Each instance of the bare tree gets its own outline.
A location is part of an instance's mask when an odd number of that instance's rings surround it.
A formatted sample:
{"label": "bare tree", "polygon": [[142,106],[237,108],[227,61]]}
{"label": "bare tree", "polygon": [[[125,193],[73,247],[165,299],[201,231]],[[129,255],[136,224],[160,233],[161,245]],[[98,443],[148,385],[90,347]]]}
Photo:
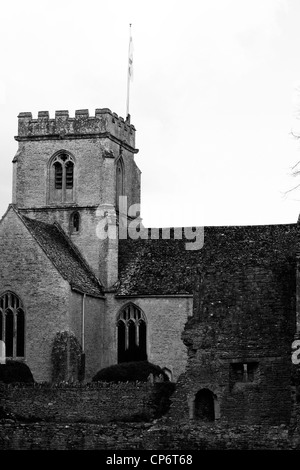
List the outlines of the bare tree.
{"label": "bare tree", "polygon": [[[290,133],[291,137],[300,144],[300,81],[295,83],[294,87],[294,91],[292,99],[293,110],[292,111],[292,125]],[[291,167],[289,175],[296,178],[300,175],[300,160]],[[284,192],[284,196],[286,196],[290,193],[300,188],[300,182],[291,188]]]}

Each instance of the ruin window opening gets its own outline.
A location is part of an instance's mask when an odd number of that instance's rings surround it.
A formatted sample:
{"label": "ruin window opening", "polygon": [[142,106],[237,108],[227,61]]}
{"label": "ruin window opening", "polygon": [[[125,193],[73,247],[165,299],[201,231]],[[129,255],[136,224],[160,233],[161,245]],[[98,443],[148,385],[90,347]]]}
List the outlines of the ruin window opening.
{"label": "ruin window opening", "polygon": [[215,419],[215,401],[214,394],[210,390],[206,389],[200,389],[195,396],[194,409],[194,415],[195,419],[206,422],[213,422]]}
{"label": "ruin window opening", "polygon": [[118,363],[136,361],[142,361],[147,360],[147,331],[146,320],[143,313],[137,306],[130,304],[123,309],[118,316],[117,321],[117,333],[118,355]]}
{"label": "ruin window opening", "polygon": [[236,363],[232,363],[230,366],[230,379],[232,385],[237,382],[241,383],[245,383],[254,382],[256,378],[258,369],[258,362],[240,362]]}

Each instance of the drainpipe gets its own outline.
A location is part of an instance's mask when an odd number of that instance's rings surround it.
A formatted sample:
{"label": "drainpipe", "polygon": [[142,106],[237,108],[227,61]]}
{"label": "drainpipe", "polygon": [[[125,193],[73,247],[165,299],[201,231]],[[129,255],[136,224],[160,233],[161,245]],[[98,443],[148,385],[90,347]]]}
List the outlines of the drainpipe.
{"label": "drainpipe", "polygon": [[84,353],[85,347],[85,301],[86,295],[84,292],[82,299],[82,333],[81,337],[82,353]]}

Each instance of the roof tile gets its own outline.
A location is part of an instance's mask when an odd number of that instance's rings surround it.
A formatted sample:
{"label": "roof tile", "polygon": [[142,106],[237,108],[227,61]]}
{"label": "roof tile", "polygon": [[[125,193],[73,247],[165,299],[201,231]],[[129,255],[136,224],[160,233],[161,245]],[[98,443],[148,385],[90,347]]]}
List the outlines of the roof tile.
{"label": "roof tile", "polygon": [[189,240],[161,239],[157,240],[145,239],[129,239],[119,241],[119,282],[118,295],[168,295],[193,294],[196,268],[200,268],[203,273],[215,270],[220,268],[234,270],[236,265],[245,264],[254,265],[271,262],[276,259],[279,263],[287,257],[294,256],[298,248],[298,231],[297,224],[279,225],[204,227],[204,246],[199,250],[185,250],[185,243]]}
{"label": "roof tile", "polygon": [[99,281],[84,260],[75,246],[63,231],[59,225],[55,223],[51,225],[40,221],[35,220],[19,214],[29,231],[35,238],[61,275],[72,287],[92,296],[103,296],[103,290]]}

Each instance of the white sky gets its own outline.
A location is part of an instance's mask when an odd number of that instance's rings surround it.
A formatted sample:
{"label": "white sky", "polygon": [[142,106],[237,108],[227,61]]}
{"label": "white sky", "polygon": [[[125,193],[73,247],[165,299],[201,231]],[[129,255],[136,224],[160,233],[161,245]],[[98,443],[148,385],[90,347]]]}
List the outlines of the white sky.
{"label": "white sky", "polygon": [[142,171],[142,214],[145,226],[224,225],[295,223],[300,212],[300,188],[284,198],[284,192],[300,183],[300,176],[290,177],[290,168],[300,160],[300,141],[291,137],[290,132],[300,130],[300,0],[151,0],[116,0],[112,1],[96,0],[11,0],[1,3],[0,24],[0,120],[0,214],[4,213],[11,200],[11,162],[17,150],[17,114],[23,111],[31,111],[36,119],[38,111],[48,110],[53,118],[55,110],[68,109],[73,117],[76,109],[88,108],[92,116],[96,108],[107,107],[125,118],[129,23],[132,23],[134,78],[130,93],[130,119],[137,129],[136,145],[139,150],[136,160]]}

